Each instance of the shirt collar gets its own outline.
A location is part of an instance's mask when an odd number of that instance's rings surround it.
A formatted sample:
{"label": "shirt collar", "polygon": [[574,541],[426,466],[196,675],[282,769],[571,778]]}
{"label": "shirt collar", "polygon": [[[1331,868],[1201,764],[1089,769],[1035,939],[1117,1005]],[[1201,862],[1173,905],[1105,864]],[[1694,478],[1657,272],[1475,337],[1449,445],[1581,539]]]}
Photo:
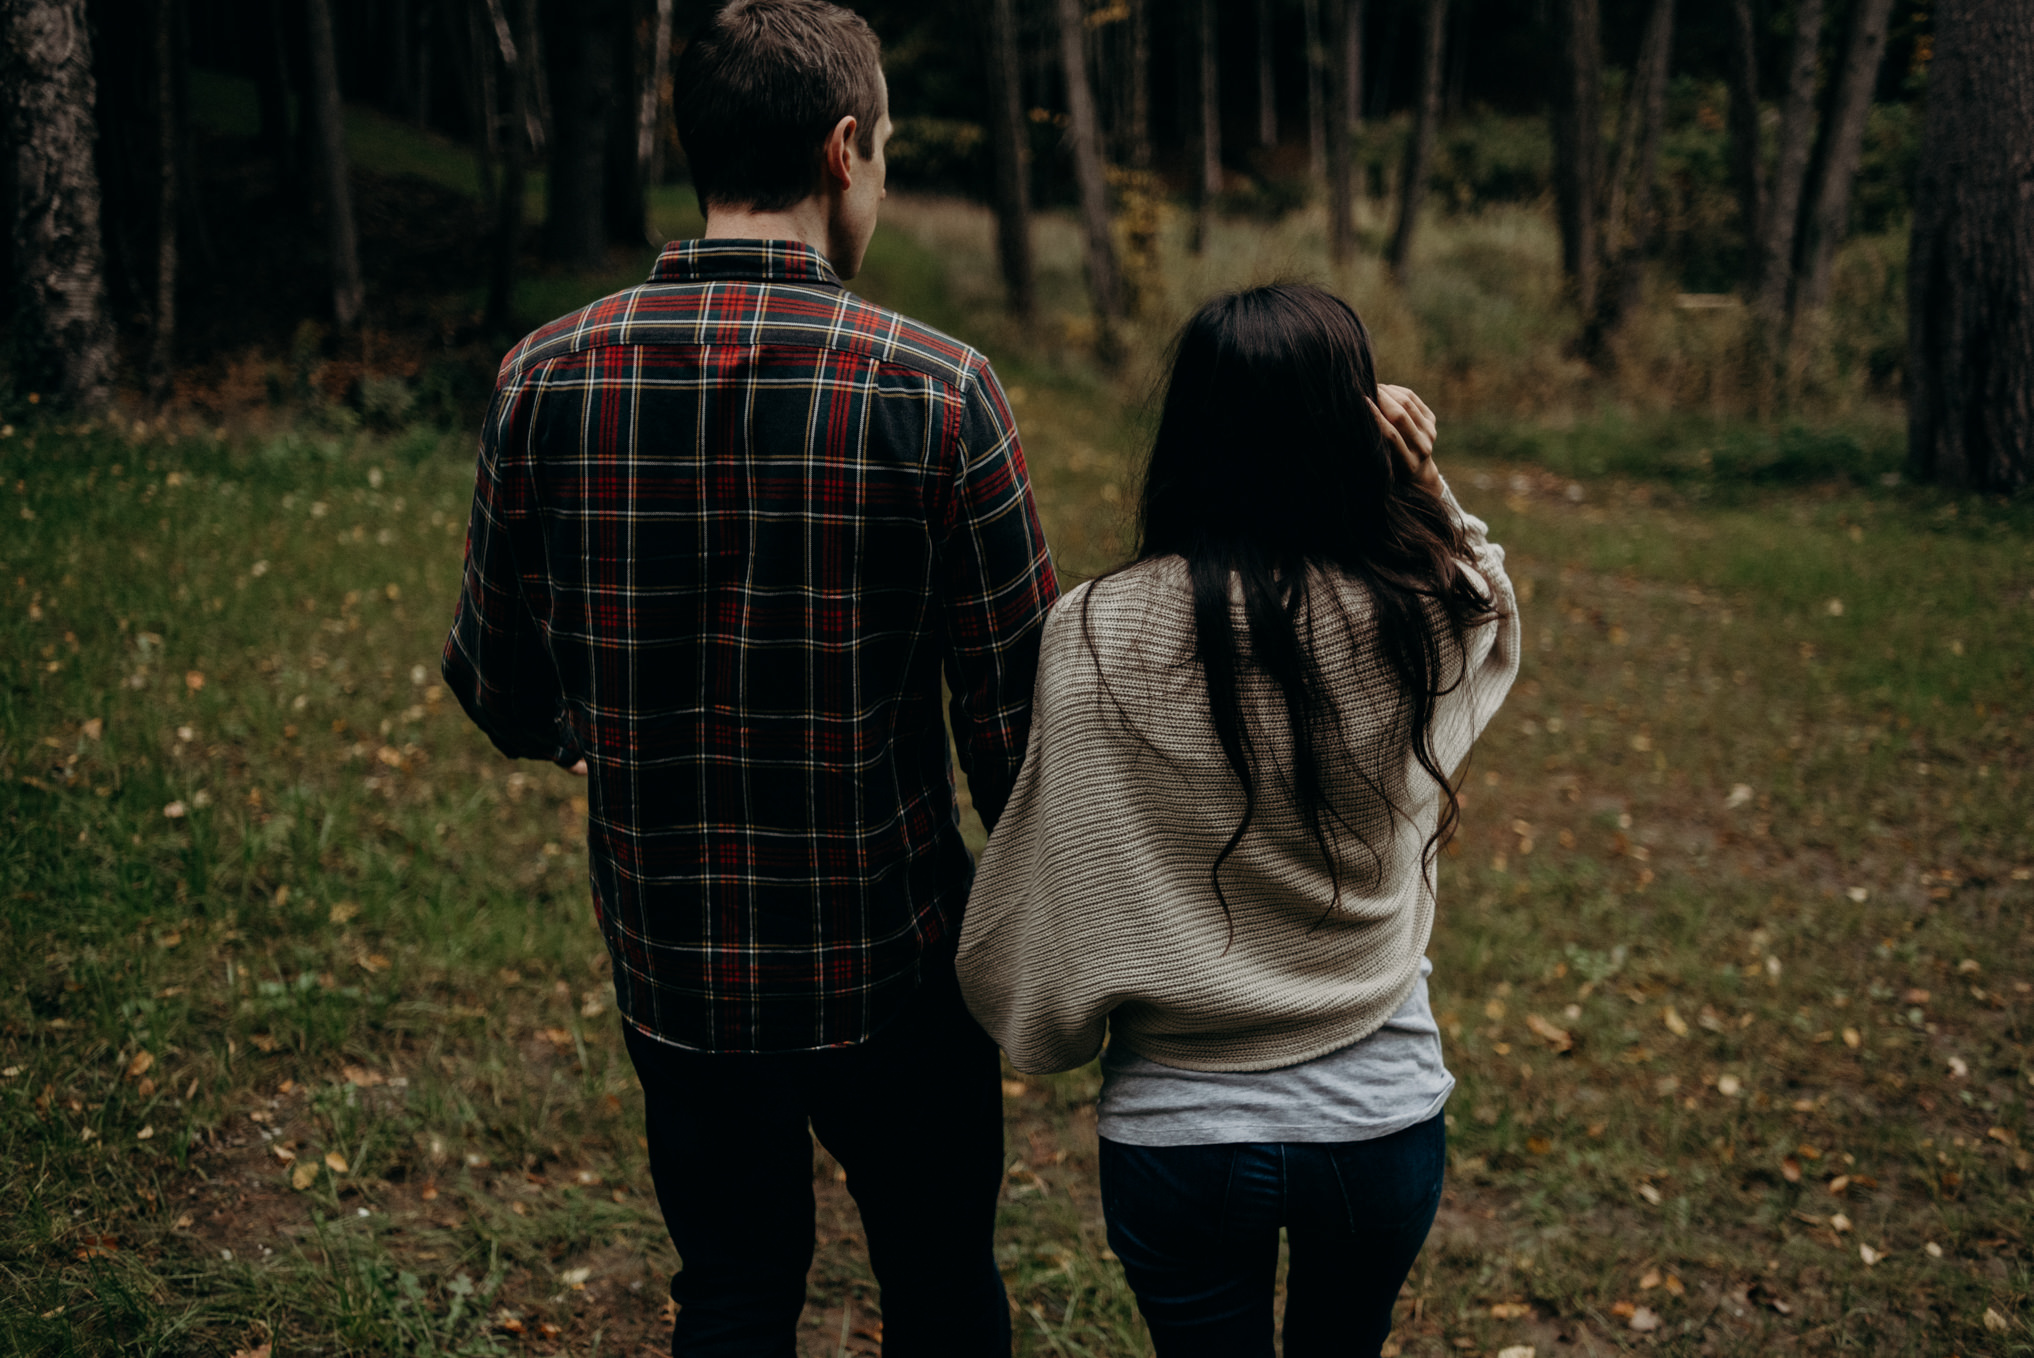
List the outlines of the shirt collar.
{"label": "shirt collar", "polygon": [[811,246],[792,240],[714,239],[692,239],[669,242],[661,253],[652,272],[651,283],[734,281],[788,282],[840,287],[844,286],[829,262]]}

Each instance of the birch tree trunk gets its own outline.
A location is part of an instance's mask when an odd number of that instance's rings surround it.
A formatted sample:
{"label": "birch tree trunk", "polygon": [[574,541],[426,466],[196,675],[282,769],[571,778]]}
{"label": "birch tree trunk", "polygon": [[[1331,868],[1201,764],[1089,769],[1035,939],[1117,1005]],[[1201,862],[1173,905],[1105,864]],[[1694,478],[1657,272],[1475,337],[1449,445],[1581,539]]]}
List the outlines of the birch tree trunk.
{"label": "birch tree trunk", "polygon": [[1860,160],[1865,129],[1885,45],[1892,0],[1860,0],[1825,134],[1819,169],[1804,226],[1788,323],[1822,310],[1828,301],[1835,249],[1847,231],[1851,193]]}
{"label": "birch tree trunk", "polygon": [[1786,310],[1802,196],[1814,138],[1816,118],[1816,79],[1824,0],[1797,0],[1795,28],[1786,95],[1779,132],[1779,145],[1759,232],[1757,254],[1757,284],[1752,305],[1767,322],[1780,322]]}
{"label": "birch tree trunk", "polygon": [[1056,14],[1061,60],[1071,120],[1070,134],[1084,231],[1087,280],[1098,322],[1100,346],[1105,353],[1113,353],[1116,327],[1123,315],[1117,262],[1108,203],[1108,188],[1101,150],[1098,120],[1085,58],[1084,23],[1081,0],[1056,0]]}
{"label": "birch tree trunk", "polygon": [[14,199],[10,257],[14,276],[13,359],[17,381],[33,390],[49,390],[77,407],[94,410],[109,400],[114,364],[113,330],[107,307],[101,234],[101,198],[95,158],[95,98],[90,37],[83,0],[0,0],[0,128],[4,128]]}
{"label": "birch tree trunk", "polygon": [[314,130],[315,172],[325,219],[325,232],[332,280],[334,321],[342,328],[351,328],[359,322],[364,293],[350,190],[333,30],[328,0],[305,0],[311,86],[307,103]]}
{"label": "birch tree trunk", "polygon": [[1556,79],[1553,112],[1555,186],[1563,249],[1563,265],[1572,293],[1585,319],[1596,310],[1600,244],[1597,205],[1601,179],[1600,108],[1601,58],[1599,0],[1556,0]]}
{"label": "birch tree trunk", "polygon": [[1425,0],[1420,81],[1416,118],[1401,178],[1399,221],[1389,253],[1389,264],[1401,276],[1408,261],[1431,160],[1440,112],[1443,52],[1447,18],[1447,0]]}
{"label": "birch tree trunk", "polygon": [[1911,471],[1921,479],[2005,494],[2034,485],[2034,191],[2034,29],[2022,0],[1939,0],[1916,187],[1909,271],[1909,456]]}
{"label": "birch tree trunk", "polygon": [[[1022,73],[1014,0],[979,0],[978,9],[983,28],[992,149],[994,208],[997,222],[998,256],[1009,309],[1016,316],[1029,318],[1035,311],[1035,278],[1030,226],[1029,141],[1022,100]],[[1136,139],[1134,98],[1132,144]]]}

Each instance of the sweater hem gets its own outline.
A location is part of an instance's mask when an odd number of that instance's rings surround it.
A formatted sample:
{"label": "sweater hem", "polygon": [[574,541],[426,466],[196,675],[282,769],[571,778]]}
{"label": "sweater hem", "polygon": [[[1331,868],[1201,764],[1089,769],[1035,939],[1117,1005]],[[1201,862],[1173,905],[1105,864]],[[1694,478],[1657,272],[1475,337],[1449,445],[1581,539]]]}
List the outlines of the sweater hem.
{"label": "sweater hem", "polygon": [[[1305,1063],[1344,1049],[1371,1036],[1397,1014],[1420,979],[1419,958],[1424,956],[1424,940],[1404,981],[1394,991],[1388,1001],[1368,1010],[1364,1019],[1327,1037],[1288,1045],[1279,1043],[1271,1054],[1209,1058],[1198,1051],[1184,1052],[1169,1044],[1111,1026],[1110,1041],[1122,1043],[1132,1054],[1160,1064],[1180,1069],[1216,1073],[1242,1073],[1280,1069]],[[1248,1052],[1264,1052],[1267,1044],[1244,1039],[1232,1045]]]}

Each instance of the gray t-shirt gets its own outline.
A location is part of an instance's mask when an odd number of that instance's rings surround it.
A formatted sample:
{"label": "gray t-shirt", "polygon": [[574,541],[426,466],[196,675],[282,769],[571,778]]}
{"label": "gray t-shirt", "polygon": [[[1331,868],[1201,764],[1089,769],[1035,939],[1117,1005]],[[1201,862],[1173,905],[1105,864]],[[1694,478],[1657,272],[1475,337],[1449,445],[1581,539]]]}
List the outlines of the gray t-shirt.
{"label": "gray t-shirt", "polygon": [[1443,1063],[1439,1033],[1430,1008],[1427,983],[1432,963],[1422,957],[1419,976],[1406,1001],[1382,1027],[1356,1044],[1293,1066],[1256,1072],[1215,1072],[1188,1070],[1150,1061],[1112,1043],[1101,1056],[1104,1082],[1097,1114],[1100,1136],[1123,1144],[1149,1146],[1249,1143],[1332,1143],[1380,1138],[1422,1123],[1440,1111],[1456,1082]]}

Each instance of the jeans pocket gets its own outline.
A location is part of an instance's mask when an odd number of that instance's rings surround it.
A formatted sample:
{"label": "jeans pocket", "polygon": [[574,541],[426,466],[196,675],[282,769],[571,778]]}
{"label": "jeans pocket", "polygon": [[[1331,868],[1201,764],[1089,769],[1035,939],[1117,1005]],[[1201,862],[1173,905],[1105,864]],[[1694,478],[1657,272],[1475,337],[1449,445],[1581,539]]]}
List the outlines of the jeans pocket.
{"label": "jeans pocket", "polygon": [[1129,1145],[1102,1140],[1100,1156],[1104,1211],[1112,1246],[1128,1263],[1134,1254],[1153,1264],[1170,1257],[1190,1257],[1219,1248],[1228,1216],[1237,1147],[1220,1145],[1155,1147]]}
{"label": "jeans pocket", "polygon": [[1446,1163],[1445,1123],[1438,1113],[1430,1121],[1374,1141],[1351,1142],[1324,1148],[1340,1187],[1351,1230],[1386,1230],[1425,1219],[1430,1220],[1443,1189]]}

